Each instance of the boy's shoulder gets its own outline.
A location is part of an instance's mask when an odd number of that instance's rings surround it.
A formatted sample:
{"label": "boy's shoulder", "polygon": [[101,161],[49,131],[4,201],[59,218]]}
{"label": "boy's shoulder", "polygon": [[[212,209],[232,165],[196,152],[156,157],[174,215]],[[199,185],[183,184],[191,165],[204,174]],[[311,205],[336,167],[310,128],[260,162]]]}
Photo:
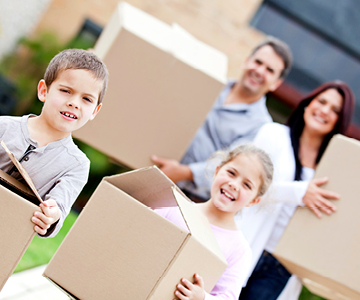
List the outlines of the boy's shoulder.
{"label": "boy's shoulder", "polygon": [[59,147],[63,148],[62,151],[63,155],[70,156],[74,158],[79,161],[88,162],[90,162],[85,153],[81,150],[79,148],[75,143],[71,135],[68,138],[64,139],[61,143],[57,144]]}
{"label": "boy's shoulder", "polygon": [[27,117],[25,116],[16,116],[2,115],[4,116],[0,116],[0,120],[1,124],[12,123],[21,123],[22,119]]}

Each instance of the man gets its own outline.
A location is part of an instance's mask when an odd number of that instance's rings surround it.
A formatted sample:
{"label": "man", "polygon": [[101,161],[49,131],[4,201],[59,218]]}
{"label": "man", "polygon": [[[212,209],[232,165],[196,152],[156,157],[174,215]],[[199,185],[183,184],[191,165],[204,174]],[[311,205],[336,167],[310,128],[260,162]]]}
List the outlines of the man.
{"label": "man", "polygon": [[209,199],[212,176],[206,176],[208,160],[216,151],[227,148],[232,148],[237,145],[252,141],[260,127],[264,124],[273,120],[267,110],[265,94],[278,88],[291,68],[292,56],[290,49],[285,43],[273,37],[268,37],[254,49],[243,65],[243,71],[238,81],[230,81],[220,94],[204,123],[199,129],[191,144],[180,163],[176,160],[160,158],[153,155],[152,159],[168,177],[178,184],[189,197],[195,201],[205,201]]}

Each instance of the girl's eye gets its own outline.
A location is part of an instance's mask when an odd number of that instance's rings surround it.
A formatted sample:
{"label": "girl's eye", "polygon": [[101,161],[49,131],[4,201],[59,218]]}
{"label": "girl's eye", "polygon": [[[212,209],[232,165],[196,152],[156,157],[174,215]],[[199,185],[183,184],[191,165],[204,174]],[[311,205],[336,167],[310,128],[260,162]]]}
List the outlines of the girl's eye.
{"label": "girl's eye", "polygon": [[236,174],[231,170],[226,171],[231,175],[234,176]]}
{"label": "girl's eye", "polygon": [[250,190],[252,189],[252,186],[248,183],[244,183],[245,187]]}

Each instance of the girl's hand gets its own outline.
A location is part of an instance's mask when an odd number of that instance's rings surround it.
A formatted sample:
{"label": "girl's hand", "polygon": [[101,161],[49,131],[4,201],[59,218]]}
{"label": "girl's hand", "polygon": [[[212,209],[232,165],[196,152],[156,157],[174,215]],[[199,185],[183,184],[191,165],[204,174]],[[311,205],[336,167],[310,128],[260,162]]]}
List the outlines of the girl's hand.
{"label": "girl's hand", "polygon": [[174,294],[181,300],[204,300],[205,297],[204,286],[203,278],[197,274],[194,274],[194,276],[195,282],[193,283],[184,278],[181,279],[181,283],[177,285],[176,289]]}
{"label": "girl's hand", "polygon": [[55,200],[50,199],[40,204],[40,208],[42,209],[42,212],[35,212],[31,220],[35,224],[34,229],[37,233],[41,235],[45,235],[50,227],[50,226],[56,222],[60,219],[61,213],[59,208]]}
{"label": "girl's hand", "polygon": [[310,208],[315,215],[319,218],[322,216],[321,211],[329,215],[336,211],[336,206],[332,202],[326,199],[339,199],[340,196],[334,192],[328,191],[319,187],[327,182],[329,178],[319,178],[311,180],[309,184],[308,188],[302,200],[305,205]]}

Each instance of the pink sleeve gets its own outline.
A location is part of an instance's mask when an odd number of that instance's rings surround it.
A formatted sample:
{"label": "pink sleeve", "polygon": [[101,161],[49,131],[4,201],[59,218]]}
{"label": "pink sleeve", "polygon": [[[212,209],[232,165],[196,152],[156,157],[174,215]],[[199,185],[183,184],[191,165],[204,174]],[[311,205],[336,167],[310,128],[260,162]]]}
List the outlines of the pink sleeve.
{"label": "pink sleeve", "polygon": [[252,254],[251,250],[248,246],[244,249],[235,249],[238,251],[234,251],[234,257],[230,257],[228,261],[228,266],[223,274],[210,294],[206,293],[204,300],[238,300],[242,287],[249,272],[252,258]]}

